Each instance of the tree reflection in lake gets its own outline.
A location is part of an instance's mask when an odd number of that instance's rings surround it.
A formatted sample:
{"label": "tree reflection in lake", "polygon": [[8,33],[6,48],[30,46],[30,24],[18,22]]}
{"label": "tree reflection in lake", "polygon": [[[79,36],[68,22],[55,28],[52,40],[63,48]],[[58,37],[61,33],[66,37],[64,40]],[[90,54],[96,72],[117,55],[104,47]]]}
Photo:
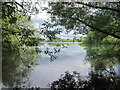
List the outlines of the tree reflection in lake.
{"label": "tree reflection in lake", "polygon": [[[63,50],[62,49],[66,48],[66,51],[71,53],[62,58],[61,62],[64,63],[63,67],[65,70],[64,65],[69,65],[65,63],[65,57],[68,64],[67,60],[70,59],[71,63],[73,59],[82,59],[77,56],[83,55],[83,53],[81,53],[79,49],[83,46],[85,48],[82,50],[86,51],[84,55],[86,55],[86,57],[82,57],[86,60],[84,61],[89,61],[93,70],[93,71],[90,72],[89,76],[90,77],[85,80],[80,76],[82,76],[80,72],[80,74],[75,72],[72,74],[71,74],[68,72],[65,73],[65,75],[61,76],[61,78],[51,84],[51,88],[53,89],[57,86],[59,85],[59,88],[63,88],[61,87],[68,88],[88,88],[85,90],[93,90],[92,87],[95,90],[101,90],[101,88],[105,88],[106,90],[113,90],[118,89],[120,82],[120,78],[119,76],[120,72],[117,73],[116,70],[120,69],[119,68],[115,69],[116,65],[120,63],[120,49],[119,45],[81,45],[81,43],[79,47],[75,47],[79,45],[80,44],[74,45],[70,44],[54,43],[47,43],[47,46],[43,44],[39,47],[35,49],[39,52],[37,53],[36,54],[35,50],[30,49],[19,55],[18,54],[13,52],[14,53],[3,52],[2,70],[2,74],[3,84],[7,87],[13,87],[11,88],[18,87],[24,87],[24,86],[28,88],[29,86],[29,82],[28,84],[30,74],[31,74],[32,69],[34,72],[34,66],[36,65],[46,66],[44,68],[50,68],[49,64],[47,63],[43,64],[42,63],[39,65],[38,62],[42,57],[43,54],[45,54],[49,56],[50,57],[50,61],[57,60],[58,60],[58,62],[54,63],[50,62],[53,64],[63,65],[59,62],[59,52],[61,56],[65,56],[66,52],[62,52]],[[72,50],[75,51],[77,51],[77,55],[71,52]],[[69,67],[75,68],[76,64],[75,62],[75,65]],[[70,58],[72,57],[72,53],[75,58]],[[53,69],[48,69],[50,70],[55,69],[55,67],[51,68]],[[45,69],[39,69],[39,73],[40,71]],[[98,88],[99,84],[101,87]],[[69,48],[69,44],[70,46],[72,48]],[[40,76],[36,78],[38,79]],[[101,82],[105,82],[104,84]],[[106,89],[107,86],[109,88]],[[68,66],[67,69],[69,69]],[[46,69],[44,70],[49,70],[47,69]],[[51,71],[50,71],[51,73],[53,72]],[[46,76],[45,74],[44,77]],[[112,89],[108,89],[112,88]]]}
{"label": "tree reflection in lake", "polygon": [[[67,44],[64,43],[48,43],[46,47],[45,46],[45,50],[41,50],[41,48],[35,48],[37,49],[37,53],[43,53],[49,55],[50,59],[50,61],[56,60],[58,57],[56,54],[60,53],[61,50],[65,48],[67,48],[67,46],[71,44],[67,43]],[[44,46],[47,44],[43,45]]]}
{"label": "tree reflection in lake", "polygon": [[[41,53],[42,53],[46,54],[50,56],[50,60],[52,61],[56,59],[57,59],[57,58],[56,54],[60,52],[61,49],[65,48],[64,45],[64,44],[50,44],[48,45],[55,46],[51,49],[50,47],[46,47],[45,50],[41,51],[40,49],[42,48],[33,48],[29,47],[29,49],[27,48],[23,50],[25,51],[20,50],[22,51],[19,53],[13,52],[11,53],[7,52],[9,49],[5,51],[3,51],[2,58],[2,79],[3,87],[8,87],[12,88],[17,87],[26,87],[28,88],[30,83],[29,82],[29,77],[31,73],[32,69],[33,71],[34,66],[38,65],[38,60],[42,58]],[[45,44],[41,44],[42,47]],[[60,46],[62,45],[62,47]]]}
{"label": "tree reflection in lake", "polygon": [[85,44],[86,50],[86,54],[87,52],[86,59],[86,60],[90,61],[93,67],[97,69],[106,68],[110,68],[118,64],[120,64],[120,45],[93,45],[87,44],[86,46]]}
{"label": "tree reflection in lake", "polygon": [[[61,79],[59,79],[55,81],[50,84],[51,90],[70,90],[68,89],[73,90],[119,90],[120,86],[120,76],[117,76],[114,71],[115,70],[100,70],[102,71],[97,72],[99,71],[95,72],[97,71],[91,71],[89,74],[88,80],[85,80],[81,78],[80,73],[77,73],[76,71],[72,74],[68,72],[65,72],[64,76],[63,73],[60,78]],[[107,72],[106,73],[106,74],[103,73]]]}
{"label": "tree reflection in lake", "polygon": [[89,76],[87,80],[82,80],[80,73],[73,72],[73,74],[68,73],[70,72],[65,72],[64,76],[63,73],[60,78],[56,81],[52,82],[50,85],[52,90],[62,90],[67,89],[88,90],[119,90],[120,86],[120,78],[119,67],[116,67],[118,71],[118,73],[115,69],[114,66],[115,66],[120,63],[120,49],[119,45],[90,45],[86,44],[88,45],[84,45],[86,50],[86,60],[91,62],[93,70],[89,73]]}
{"label": "tree reflection in lake", "polygon": [[27,86],[26,83],[28,81],[30,73],[32,69],[32,67],[36,65],[35,55],[35,51],[31,49],[24,52],[21,52],[21,54],[14,53],[13,51],[13,53],[5,52],[7,53],[3,52],[2,57],[2,82],[5,87],[12,87],[10,88],[19,87],[23,87]]}

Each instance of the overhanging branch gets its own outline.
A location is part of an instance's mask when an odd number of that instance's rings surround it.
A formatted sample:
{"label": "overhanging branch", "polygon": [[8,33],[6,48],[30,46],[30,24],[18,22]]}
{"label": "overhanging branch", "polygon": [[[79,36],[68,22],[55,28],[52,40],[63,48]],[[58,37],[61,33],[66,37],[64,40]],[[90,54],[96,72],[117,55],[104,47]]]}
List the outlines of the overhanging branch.
{"label": "overhanging branch", "polygon": [[62,16],[68,18],[76,20],[80,22],[93,29],[96,31],[98,31],[107,35],[113,36],[114,37],[120,39],[120,36],[116,35],[112,33],[107,32],[106,30],[102,30],[91,25],[82,20],[78,18],[74,18],[69,16],[67,16],[63,14],[61,14]]}
{"label": "overhanging branch", "polygon": [[103,7],[97,6],[92,5],[81,2],[75,2],[78,4],[84,5],[90,7],[98,9],[102,9],[109,10],[119,13],[120,13],[120,10],[107,7]]}

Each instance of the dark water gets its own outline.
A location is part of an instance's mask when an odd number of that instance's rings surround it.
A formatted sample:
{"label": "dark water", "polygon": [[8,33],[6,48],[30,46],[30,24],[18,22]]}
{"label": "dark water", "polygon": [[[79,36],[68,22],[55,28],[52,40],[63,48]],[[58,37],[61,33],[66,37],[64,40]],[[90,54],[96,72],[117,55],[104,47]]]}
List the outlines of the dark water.
{"label": "dark water", "polygon": [[23,53],[22,51],[21,55],[17,55],[16,53],[4,53],[3,51],[2,71],[3,87],[39,87],[44,88],[49,87],[48,84],[51,83],[59,78],[61,74],[62,74],[67,71],[68,71],[71,73],[74,71],[78,71],[76,72],[80,73],[81,78],[87,80],[88,75],[89,77],[89,72],[94,69],[100,70],[104,68],[104,69],[108,70],[112,68],[119,77],[120,73],[120,49],[119,45],[85,45],[78,43],[45,43],[44,45],[42,42],[38,48],[38,53],[35,52],[33,48],[31,48],[27,51]]}

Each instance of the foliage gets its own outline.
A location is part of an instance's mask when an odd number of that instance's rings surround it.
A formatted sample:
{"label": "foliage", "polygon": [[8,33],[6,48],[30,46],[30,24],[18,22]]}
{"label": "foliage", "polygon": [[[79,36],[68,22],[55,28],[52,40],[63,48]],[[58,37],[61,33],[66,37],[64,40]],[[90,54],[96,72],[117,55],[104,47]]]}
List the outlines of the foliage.
{"label": "foliage", "polygon": [[119,31],[120,25],[120,12],[119,6],[120,8],[120,2],[86,2],[88,3],[80,2],[52,2],[49,4],[51,8],[49,9],[48,10],[48,11],[51,15],[52,21],[53,21],[60,25],[64,26],[67,30],[67,32],[71,32],[69,31],[74,30],[74,31],[77,35],[79,33],[86,34],[89,36],[85,39],[91,39],[86,41],[92,42],[94,39],[94,42],[99,42],[101,43],[104,38],[110,37],[120,39],[120,29]]}
{"label": "foliage", "polygon": [[[79,39],[74,39],[76,40],[72,39],[64,39],[60,38],[56,38],[51,41],[53,42],[79,42],[81,40]],[[50,40],[47,40],[47,42],[50,42]]]}
{"label": "foliage", "polygon": [[60,28],[55,28],[56,25],[54,24],[52,24],[48,22],[44,22],[42,25],[44,26],[40,28],[41,32],[40,30],[40,34],[45,35],[43,36],[47,38],[51,41],[56,38],[56,35],[60,34],[61,31],[62,33],[62,29]]}
{"label": "foliage", "polygon": [[68,46],[72,44],[70,43],[61,43],[57,42],[59,43],[48,43],[49,46],[58,46],[63,48],[64,46]]}
{"label": "foliage", "polygon": [[114,43],[119,44],[120,43],[120,39],[117,39],[113,37],[109,36],[105,38],[103,38],[102,43]]}
{"label": "foliage", "polygon": [[33,69],[33,68],[37,63],[37,59],[38,61],[37,57],[39,56],[40,59],[40,57],[38,54],[36,57],[36,51],[32,48],[28,50],[27,49],[24,53],[22,49],[20,52],[20,55],[16,54],[18,53],[12,52],[13,53],[6,52],[8,53],[4,52],[2,54],[2,79],[3,87],[6,86],[8,87],[6,88],[13,88],[17,87],[18,88],[23,87],[23,89],[25,85],[25,87],[29,87],[26,84],[27,81],[28,83],[30,73]]}
{"label": "foliage", "polygon": [[[58,54],[59,53],[60,53],[62,49],[67,48],[68,44],[69,45],[71,44],[59,43],[54,43],[50,42],[52,43],[48,43],[46,44],[50,46],[45,47],[45,49],[43,51],[42,48],[38,49],[40,48],[36,48],[37,50],[36,49],[37,53],[42,53],[48,55],[50,57],[50,61],[57,60],[58,57],[59,59]],[[42,43],[41,44],[41,45],[45,46],[43,45],[47,43]]]}
{"label": "foliage", "polygon": [[30,17],[18,11],[18,10],[15,4],[11,2],[5,2],[3,3],[2,4],[2,38],[3,50],[8,50],[10,52],[15,51],[19,52],[19,49],[23,46],[37,46],[37,42],[38,40],[35,36],[34,34],[35,30],[31,21],[30,22]]}
{"label": "foliage", "polygon": [[[100,73],[96,71],[91,71],[89,75],[89,78],[88,82],[87,80],[82,80],[81,76],[80,78],[80,73],[74,72],[73,73],[73,74],[68,73],[70,72],[65,72],[64,76],[63,73],[60,78],[61,79],[59,79],[55,81],[50,84],[51,88],[51,90],[63,90],[67,89],[78,90],[101,90],[105,89],[103,90],[118,90],[120,87],[119,88],[120,78],[117,79],[118,76],[113,72],[115,71],[109,71],[103,70],[101,71],[100,72]],[[106,72],[108,73],[105,75],[101,73],[105,73]]]}
{"label": "foliage", "polygon": [[98,69],[103,68],[109,68],[120,63],[120,53],[119,55],[120,51],[119,45],[113,45],[115,44],[111,45],[98,45],[100,44],[94,45],[88,44],[84,44],[86,48],[85,48],[87,53],[86,56],[86,60],[91,62],[91,63],[93,67]]}
{"label": "foliage", "polygon": [[117,43],[115,44],[120,43],[120,39],[115,38],[111,36],[110,35],[106,36],[101,33],[98,33],[94,31],[89,31],[86,37],[82,37],[81,40],[83,43],[88,44],[99,44],[97,43],[101,44],[100,43],[104,44],[108,44]]}

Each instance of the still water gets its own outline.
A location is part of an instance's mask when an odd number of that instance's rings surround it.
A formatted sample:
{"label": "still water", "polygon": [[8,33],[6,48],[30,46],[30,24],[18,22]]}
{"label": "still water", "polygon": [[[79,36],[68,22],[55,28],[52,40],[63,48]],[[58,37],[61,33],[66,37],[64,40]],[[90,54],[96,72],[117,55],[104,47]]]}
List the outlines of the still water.
{"label": "still water", "polygon": [[74,71],[78,71],[76,72],[80,73],[81,78],[86,79],[89,74],[92,68],[97,69],[95,68],[99,69],[104,68],[108,70],[110,69],[108,68],[113,68],[118,75],[120,75],[120,50],[119,45],[83,45],[79,43],[41,43],[39,47],[37,48],[38,52],[39,53],[34,52],[30,47],[30,51],[27,51],[21,54],[20,56],[15,54],[16,53],[9,54],[11,53],[3,53],[3,67],[2,71],[3,83],[3,87],[38,87],[45,88],[49,87],[48,85],[59,78],[64,72],[68,71],[71,73]]}

